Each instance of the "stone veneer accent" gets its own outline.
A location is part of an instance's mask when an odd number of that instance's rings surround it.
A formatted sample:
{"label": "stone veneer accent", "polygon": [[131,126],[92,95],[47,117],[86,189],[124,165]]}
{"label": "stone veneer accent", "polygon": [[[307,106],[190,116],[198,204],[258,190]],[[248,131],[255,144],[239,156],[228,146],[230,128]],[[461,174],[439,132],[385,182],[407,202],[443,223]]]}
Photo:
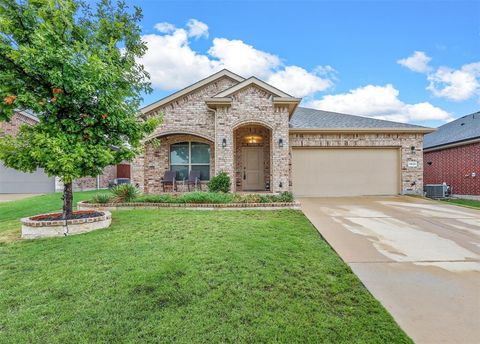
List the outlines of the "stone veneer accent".
{"label": "stone veneer accent", "polygon": [[[170,146],[173,144],[183,142],[196,142],[210,144],[210,175],[213,176],[215,172],[215,156],[214,143],[203,138],[191,135],[170,135],[168,136],[159,138],[159,145],[147,144],[145,146],[144,161],[144,169],[147,173],[144,174],[143,189],[146,194],[154,194],[164,192],[160,181],[166,171],[170,170]],[[177,186],[180,191],[186,191],[182,184],[178,182]],[[134,183],[140,182],[138,177],[134,179]],[[204,185],[206,182],[202,182]]]}
{"label": "stone veneer accent", "polygon": [[[290,143],[291,147],[370,147],[399,147],[401,154],[401,177],[402,193],[414,193],[419,194],[423,192],[423,134],[407,133],[326,133],[315,133],[293,134],[290,134]],[[418,163],[416,168],[408,167],[408,161],[414,161]],[[412,146],[416,148],[413,152],[411,149]],[[290,174],[291,172],[291,163],[290,165]]]}

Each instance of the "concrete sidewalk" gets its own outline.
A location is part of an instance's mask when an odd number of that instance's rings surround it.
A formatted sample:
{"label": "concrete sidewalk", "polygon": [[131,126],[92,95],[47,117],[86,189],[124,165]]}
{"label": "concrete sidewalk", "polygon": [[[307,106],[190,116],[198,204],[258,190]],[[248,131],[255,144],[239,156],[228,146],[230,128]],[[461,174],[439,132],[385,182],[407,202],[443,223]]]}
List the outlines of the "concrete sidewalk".
{"label": "concrete sidewalk", "polygon": [[416,343],[480,343],[480,211],[407,196],[384,197],[312,198],[301,199],[302,210],[323,236],[349,265],[370,291],[387,309],[399,324]]}

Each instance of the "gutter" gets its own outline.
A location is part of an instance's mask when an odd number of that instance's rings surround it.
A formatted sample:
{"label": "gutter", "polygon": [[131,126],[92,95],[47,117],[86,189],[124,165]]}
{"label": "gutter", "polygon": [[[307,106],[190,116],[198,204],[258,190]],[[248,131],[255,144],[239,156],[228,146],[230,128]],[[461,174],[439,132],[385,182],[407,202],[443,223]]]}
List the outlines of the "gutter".
{"label": "gutter", "polygon": [[472,138],[454,142],[452,143],[443,144],[426,148],[422,149],[425,153],[428,152],[446,149],[475,143],[480,142],[480,136],[478,137]]}

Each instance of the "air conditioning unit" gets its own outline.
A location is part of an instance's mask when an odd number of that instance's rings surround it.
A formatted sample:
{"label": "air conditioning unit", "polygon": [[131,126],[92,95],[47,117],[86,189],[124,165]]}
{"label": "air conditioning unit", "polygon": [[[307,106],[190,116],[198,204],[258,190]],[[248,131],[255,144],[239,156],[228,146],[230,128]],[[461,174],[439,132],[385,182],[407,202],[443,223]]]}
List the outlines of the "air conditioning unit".
{"label": "air conditioning unit", "polygon": [[425,184],[425,189],[426,197],[431,198],[445,198],[448,194],[448,189],[449,189],[448,185],[444,184],[427,184],[426,186]]}

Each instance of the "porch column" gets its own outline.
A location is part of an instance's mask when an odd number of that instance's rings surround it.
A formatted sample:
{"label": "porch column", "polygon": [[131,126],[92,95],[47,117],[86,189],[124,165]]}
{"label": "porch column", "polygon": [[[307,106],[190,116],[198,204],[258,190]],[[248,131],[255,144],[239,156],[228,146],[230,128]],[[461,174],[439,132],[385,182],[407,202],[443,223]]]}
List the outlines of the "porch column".
{"label": "porch column", "polygon": [[235,191],[234,159],[234,140],[233,131],[228,121],[228,107],[221,107],[216,109],[215,124],[215,175],[217,175],[221,172],[225,172],[229,175],[231,182],[231,192]]}

